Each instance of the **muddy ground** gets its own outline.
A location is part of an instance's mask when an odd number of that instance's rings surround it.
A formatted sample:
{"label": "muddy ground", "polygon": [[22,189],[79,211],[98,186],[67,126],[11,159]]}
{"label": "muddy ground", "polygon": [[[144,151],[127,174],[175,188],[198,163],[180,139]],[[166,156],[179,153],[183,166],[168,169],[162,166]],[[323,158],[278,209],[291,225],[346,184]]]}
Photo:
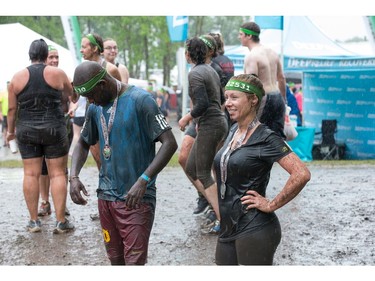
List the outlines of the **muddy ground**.
{"label": "muddy ground", "polygon": [[[321,268],[332,268],[345,277],[347,273],[342,269],[360,266],[360,272],[355,272],[354,278],[369,269],[374,275],[375,269],[375,165],[343,165],[317,164],[312,162],[307,164],[312,172],[312,179],[298,197],[281,209],[276,211],[282,226],[282,239],[275,256],[274,264],[285,272],[287,266],[294,269],[298,266],[317,266]],[[9,266],[24,266],[31,265],[31,269],[44,265],[62,266],[66,265],[81,266],[106,266],[110,265],[105,253],[99,221],[91,221],[90,214],[96,213],[96,197],[97,171],[95,167],[83,169],[80,176],[91,195],[87,206],[75,205],[68,196],[67,206],[71,212],[70,220],[76,225],[75,232],[55,236],[52,232],[55,221],[54,213],[48,217],[42,218],[42,232],[33,234],[27,232],[25,227],[28,220],[28,213],[22,190],[23,168],[0,168],[0,266],[0,275],[3,276],[4,271],[10,275],[22,272]],[[215,248],[217,236],[203,235],[200,231],[203,220],[202,216],[193,215],[197,194],[180,168],[167,167],[160,174],[157,181],[158,190],[156,216],[150,240],[149,252],[147,265],[150,269],[168,265],[169,269],[186,268],[180,266],[203,266],[182,273],[188,275],[199,274],[199,269],[213,269]],[[269,198],[275,196],[287,178],[287,173],[275,164],[268,189]],[[5,147],[0,152],[0,159],[19,159],[19,155],[10,155]],[[106,271],[95,269],[103,267],[90,267],[89,271],[84,270],[85,274],[95,272],[93,278]],[[301,275],[306,277],[306,269],[311,274],[316,271],[315,267],[304,267]],[[180,142],[181,134],[174,126],[175,137]],[[52,274],[61,267],[54,267]],[[39,270],[34,278],[40,277]],[[26,273],[29,280],[31,274]],[[62,280],[66,280],[62,274]]]}
{"label": "muddy ground", "polygon": [[[375,184],[374,165],[352,166],[320,166],[309,164],[312,174],[312,180],[294,201],[277,211],[282,226],[283,236],[274,260],[274,265],[375,265]],[[29,233],[24,229],[28,219],[28,214],[22,191],[22,169],[1,168],[0,187],[1,192],[0,203],[0,265],[109,265],[102,241],[99,222],[90,220],[90,214],[97,212],[95,191],[97,180],[97,172],[95,168],[87,168],[81,172],[81,178],[91,194],[88,205],[84,206],[75,205],[69,198],[67,204],[71,212],[70,218],[77,228],[74,232],[61,235],[52,235],[55,218],[54,213],[50,216],[42,218],[43,232],[33,234]],[[196,204],[196,192],[191,186],[180,168],[167,168],[160,175],[157,182],[158,192],[156,216],[150,242],[148,261],[147,265],[214,265],[214,253],[217,236],[204,235],[199,232],[203,217],[191,214]],[[287,175],[277,164],[273,169],[267,195],[272,198],[279,190]]]}

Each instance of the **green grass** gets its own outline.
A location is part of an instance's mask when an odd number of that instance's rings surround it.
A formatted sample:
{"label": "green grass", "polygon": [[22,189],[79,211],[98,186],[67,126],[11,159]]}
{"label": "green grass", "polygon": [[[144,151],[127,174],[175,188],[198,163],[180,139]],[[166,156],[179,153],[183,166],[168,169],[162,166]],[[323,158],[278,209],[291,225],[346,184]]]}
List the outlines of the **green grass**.
{"label": "green grass", "polygon": [[180,167],[180,166],[178,162],[178,153],[175,153],[172,157],[167,166],[170,167]]}
{"label": "green grass", "polygon": [[[334,166],[357,165],[374,165],[375,167],[375,160],[316,160],[306,163],[307,165]],[[21,160],[3,160],[5,161],[0,161],[0,168],[23,168],[23,165]],[[178,153],[175,153],[172,157],[167,166],[170,167],[180,167],[180,166],[178,162]],[[94,167],[97,165],[96,164],[92,156],[89,156],[85,164],[85,167]],[[69,157],[68,166],[69,168],[70,166],[70,159]]]}
{"label": "green grass", "polygon": [[[7,160],[1,161],[0,159],[0,168],[23,168],[23,165],[22,160]],[[169,163],[168,162],[168,167],[179,167],[178,159],[178,155],[176,152],[172,157]],[[92,156],[89,156],[84,166],[85,167],[96,167],[96,163],[93,158]],[[68,167],[72,166],[71,165],[71,158],[69,158],[68,163]]]}
{"label": "green grass", "polygon": [[375,165],[375,160],[315,160],[306,164],[311,165],[329,165],[336,166],[355,165]]}

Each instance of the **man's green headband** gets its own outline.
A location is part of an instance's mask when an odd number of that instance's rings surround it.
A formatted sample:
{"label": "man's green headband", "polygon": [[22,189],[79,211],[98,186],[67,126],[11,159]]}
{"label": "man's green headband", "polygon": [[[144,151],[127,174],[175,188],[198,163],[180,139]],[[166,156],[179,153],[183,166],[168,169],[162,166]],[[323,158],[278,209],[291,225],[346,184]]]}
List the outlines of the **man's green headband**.
{"label": "man's green headband", "polygon": [[242,28],[240,28],[240,32],[241,31],[246,34],[248,35],[252,35],[259,36],[259,33],[256,32],[248,29]]}
{"label": "man's green headband", "polygon": [[214,48],[214,47],[212,43],[204,37],[202,36],[200,36],[199,39],[201,39],[212,51]]}
{"label": "man's green headband", "polygon": [[102,49],[97,42],[95,38],[92,34],[87,34],[85,37],[89,39],[90,43],[98,47],[98,48],[100,52],[104,51]]}
{"label": "man's green headband", "polygon": [[57,49],[52,45],[48,45],[48,51],[57,51]]}
{"label": "man's green headband", "polygon": [[256,95],[260,101],[261,100],[263,96],[263,92],[257,87],[253,85],[242,81],[236,80],[229,80],[225,87],[225,90],[235,90],[243,92],[252,94],[256,94]]}
{"label": "man's green headband", "polygon": [[84,96],[94,88],[98,83],[106,74],[107,73],[106,69],[102,68],[98,74],[97,74],[89,80],[81,85],[77,86],[74,86],[74,90],[80,95]]}

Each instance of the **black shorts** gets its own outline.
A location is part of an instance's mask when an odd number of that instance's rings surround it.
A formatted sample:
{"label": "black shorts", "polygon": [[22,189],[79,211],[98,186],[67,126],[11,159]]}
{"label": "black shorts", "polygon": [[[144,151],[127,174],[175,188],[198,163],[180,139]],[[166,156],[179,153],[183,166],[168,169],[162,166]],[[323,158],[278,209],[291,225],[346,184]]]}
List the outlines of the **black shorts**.
{"label": "black shorts", "polygon": [[[42,164],[42,168],[41,175],[46,176],[48,175],[48,170],[46,162],[45,157],[43,157]],[[66,174],[67,176],[69,172],[68,170],[68,166],[66,169]]]}
{"label": "black shorts", "polygon": [[49,159],[52,158],[58,158],[68,154],[69,150],[69,145],[68,134],[66,126],[61,126],[56,128],[36,129],[31,128],[20,125],[18,125],[16,129],[16,133],[17,141],[22,159],[38,158],[44,156]]}
{"label": "black shorts", "polygon": [[285,110],[285,103],[280,93],[268,93],[262,98],[261,105],[258,112],[258,117],[260,122],[266,125],[277,134],[284,139],[286,139],[284,132]]}
{"label": "black shorts", "polygon": [[73,120],[73,124],[78,125],[76,126],[82,127],[84,123],[85,119],[85,117],[74,117]]}
{"label": "black shorts", "polygon": [[46,162],[45,157],[43,157],[42,164],[41,176],[42,175],[48,175],[48,170]]}
{"label": "black shorts", "polygon": [[7,116],[3,116],[2,125],[2,131],[6,131],[7,127],[8,129],[7,122]]}
{"label": "black shorts", "polygon": [[185,135],[187,135],[195,139],[197,135],[196,127],[196,123],[193,121],[195,120],[191,121],[185,133]]}

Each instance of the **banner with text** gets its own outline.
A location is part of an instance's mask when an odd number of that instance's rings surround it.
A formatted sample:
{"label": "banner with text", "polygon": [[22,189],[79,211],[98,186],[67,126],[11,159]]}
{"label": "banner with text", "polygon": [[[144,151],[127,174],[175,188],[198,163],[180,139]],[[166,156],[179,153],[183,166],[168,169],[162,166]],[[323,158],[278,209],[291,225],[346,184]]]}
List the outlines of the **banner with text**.
{"label": "banner with text", "polygon": [[307,72],[303,74],[303,111],[304,123],[306,127],[314,127],[316,132],[320,132],[322,120],[329,119],[337,119],[337,133],[335,134],[336,140],[345,143],[346,147],[345,159],[375,159],[375,70],[359,71],[341,71]]}

